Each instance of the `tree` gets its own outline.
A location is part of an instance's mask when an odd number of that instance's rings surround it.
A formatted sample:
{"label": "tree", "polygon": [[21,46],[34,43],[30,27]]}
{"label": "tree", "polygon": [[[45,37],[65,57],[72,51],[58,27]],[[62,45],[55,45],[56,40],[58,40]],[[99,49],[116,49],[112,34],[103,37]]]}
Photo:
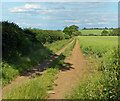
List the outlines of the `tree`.
{"label": "tree", "polygon": [[88,28],[84,27],[83,30],[86,30]]}
{"label": "tree", "polygon": [[109,34],[109,32],[105,30],[103,30],[101,34],[101,36],[108,36]]}
{"label": "tree", "polygon": [[79,31],[76,31],[72,33],[72,35],[77,36],[81,36],[83,34]]}
{"label": "tree", "polygon": [[73,32],[78,31],[78,28],[80,27],[73,25],[72,26],[66,27],[64,28],[63,32],[66,34],[71,36]]}
{"label": "tree", "polygon": [[108,29],[106,26],[105,29]]}
{"label": "tree", "polygon": [[23,53],[23,49],[25,48],[24,45],[26,43],[26,39],[24,35],[24,32],[19,26],[12,22],[12,23],[7,22],[9,21],[6,21],[2,22],[2,50],[3,58],[9,58],[13,57],[18,56]]}
{"label": "tree", "polygon": [[110,31],[109,35],[112,36],[119,36],[120,34],[120,29],[119,28],[115,28],[117,29],[112,29],[114,30]]}

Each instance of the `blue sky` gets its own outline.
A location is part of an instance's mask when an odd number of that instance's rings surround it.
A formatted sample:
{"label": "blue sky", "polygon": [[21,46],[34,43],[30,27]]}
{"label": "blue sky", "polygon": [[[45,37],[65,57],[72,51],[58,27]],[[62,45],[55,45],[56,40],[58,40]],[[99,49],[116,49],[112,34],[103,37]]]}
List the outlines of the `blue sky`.
{"label": "blue sky", "polygon": [[118,3],[116,2],[3,2],[2,7],[2,20],[5,21],[7,20],[11,22],[14,22],[23,28],[29,27],[34,28],[53,30],[57,30],[58,29],[62,30],[64,27],[69,26],[74,24],[75,25],[79,26],[80,28],[87,27],[118,27]]}

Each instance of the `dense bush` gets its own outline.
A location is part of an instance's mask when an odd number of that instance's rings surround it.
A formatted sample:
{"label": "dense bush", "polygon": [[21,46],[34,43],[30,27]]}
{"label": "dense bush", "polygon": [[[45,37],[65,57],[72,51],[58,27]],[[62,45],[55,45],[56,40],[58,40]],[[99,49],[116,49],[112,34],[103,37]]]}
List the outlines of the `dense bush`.
{"label": "dense bush", "polygon": [[81,36],[83,34],[79,31],[76,31],[71,34],[74,36]]}
{"label": "dense bush", "polygon": [[2,40],[3,44],[2,42],[3,55],[3,59],[10,59],[10,58],[18,56],[18,57],[26,54],[30,51],[31,47],[35,46],[33,45],[39,43],[39,44],[43,43],[41,44],[47,43],[45,42],[51,43],[58,40],[68,39],[70,38],[69,36],[64,34],[62,31],[58,30],[59,31],[46,30],[30,29],[32,28],[22,30],[19,26],[12,22],[12,23],[7,22],[9,21],[5,21],[0,23],[2,23]]}
{"label": "dense bush", "polygon": [[110,31],[104,30],[101,32],[101,36],[116,36],[120,35],[120,29],[116,28],[117,29],[113,29]]}
{"label": "dense bush", "polygon": [[119,36],[120,34],[120,29],[114,29],[108,34],[111,36]]}
{"label": "dense bush", "polygon": [[109,32],[105,30],[104,30],[101,32],[101,36],[108,36],[109,34]]}
{"label": "dense bush", "polygon": [[66,38],[65,37],[63,33],[61,32],[63,31],[58,31],[46,30],[32,29],[28,28],[30,29],[24,29],[24,33],[25,32],[28,37],[29,35],[30,40],[34,41],[38,41],[44,44],[47,43],[45,42],[51,43],[58,40],[62,40]]}
{"label": "dense bush", "polygon": [[5,58],[9,59],[16,56],[20,56],[22,54],[23,50],[23,47],[25,50],[25,47],[26,49],[25,44],[27,40],[25,39],[24,32],[19,26],[14,23],[4,22],[2,22],[2,49],[3,59],[7,59]]}
{"label": "dense bush", "polygon": [[3,86],[11,82],[14,78],[15,77],[18,75],[19,75],[19,71],[13,68],[12,66],[5,62],[0,63],[2,64],[2,84]]}
{"label": "dense bush", "polygon": [[120,72],[119,69],[120,67],[118,61],[119,63],[118,58],[119,60],[118,51],[119,50],[111,50],[107,52],[106,52],[101,59],[101,62],[100,60],[102,70],[104,77],[104,81],[103,86],[105,91],[106,90],[104,95],[105,95],[106,98],[104,99],[112,99],[116,100],[120,99],[120,91],[119,87],[120,89],[120,83],[119,85],[120,81],[119,72]]}

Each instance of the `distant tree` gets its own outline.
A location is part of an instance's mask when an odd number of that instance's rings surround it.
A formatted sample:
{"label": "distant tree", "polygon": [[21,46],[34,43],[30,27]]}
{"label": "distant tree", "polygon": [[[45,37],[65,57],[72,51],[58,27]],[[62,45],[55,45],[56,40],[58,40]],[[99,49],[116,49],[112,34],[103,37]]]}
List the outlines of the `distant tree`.
{"label": "distant tree", "polygon": [[73,32],[78,31],[79,27],[74,25],[67,27],[64,28],[63,32],[66,34],[71,36]]}
{"label": "distant tree", "polygon": [[108,29],[106,26],[105,29]]}
{"label": "distant tree", "polygon": [[62,30],[58,30],[56,31],[60,31]]}
{"label": "distant tree", "polygon": [[109,35],[112,36],[119,36],[120,34],[120,29],[119,28],[115,28],[117,29],[112,29],[114,30],[110,31]]}
{"label": "distant tree", "polygon": [[88,28],[84,27],[83,30],[86,30]]}
{"label": "distant tree", "polygon": [[72,35],[77,36],[82,36],[82,33],[80,31],[76,31],[72,33]]}
{"label": "distant tree", "polygon": [[70,33],[69,28],[70,27],[65,27],[63,31],[64,33],[69,35],[69,31]]}
{"label": "distant tree", "polygon": [[109,32],[105,30],[104,30],[101,32],[101,36],[108,36],[109,34]]}

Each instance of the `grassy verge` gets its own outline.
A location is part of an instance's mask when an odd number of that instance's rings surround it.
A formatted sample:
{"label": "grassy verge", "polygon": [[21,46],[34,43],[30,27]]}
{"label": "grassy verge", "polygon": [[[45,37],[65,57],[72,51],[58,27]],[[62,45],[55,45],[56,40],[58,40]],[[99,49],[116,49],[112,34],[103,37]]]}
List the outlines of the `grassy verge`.
{"label": "grassy verge", "polygon": [[60,50],[61,49],[73,40],[73,38],[68,40],[57,41],[51,44],[45,44],[45,47],[49,48],[53,53],[54,53]]}
{"label": "grassy verge", "polygon": [[59,41],[53,42],[55,43],[45,45],[45,47],[37,46],[39,45],[34,46],[34,49],[31,49],[31,51],[28,55],[21,57],[13,59],[10,63],[4,62],[3,60],[2,65],[2,85],[4,86],[10,83],[14,78],[27,70],[28,68],[31,69],[35,66],[34,65],[40,64],[40,63],[51,55],[55,53],[57,51],[61,49],[66,45],[74,39],[68,39],[70,40],[65,40]]}
{"label": "grassy verge", "polygon": [[48,90],[54,89],[52,88],[54,84],[55,86],[54,80],[57,78],[54,76],[58,71],[58,69],[56,68],[52,69],[54,68],[48,68],[46,73],[39,77],[37,77],[31,80],[24,84],[23,84],[19,87],[15,89],[11,89],[8,94],[6,94],[5,98],[8,99],[44,99],[49,95],[45,92]]}
{"label": "grassy verge", "polygon": [[[117,46],[117,37],[79,37],[79,42],[82,50],[86,55],[90,56],[92,55],[98,58],[99,56],[99,61],[98,66],[99,64],[98,70],[91,75],[91,77],[87,78],[83,78],[83,79],[73,92],[72,92],[66,97],[69,99],[96,99],[113,100],[111,99],[116,100],[120,99],[120,91],[119,87],[120,89],[119,81],[120,83],[119,72],[118,57]],[[108,44],[110,43],[115,43],[113,44]],[[88,42],[89,40],[89,44]],[[116,50],[115,48],[116,46]]]}
{"label": "grassy verge", "polygon": [[58,85],[54,83],[55,78],[56,80],[55,74],[58,73],[60,68],[62,68],[62,67],[64,63],[64,57],[62,54],[56,59],[55,59],[47,69],[47,72],[40,76],[33,79],[32,79],[26,83],[23,84],[19,87],[15,89],[15,88],[10,90],[8,94],[5,95],[5,98],[8,99],[44,99],[50,95],[48,93],[47,95],[47,90],[53,90],[53,86],[57,86]]}
{"label": "grassy verge", "polygon": [[[62,53],[61,53],[57,59],[53,60],[49,67],[46,70],[47,72],[40,76],[30,80],[30,81],[27,82],[21,85],[20,87],[16,88],[10,90],[8,94],[6,94],[4,98],[9,99],[44,99],[48,97],[50,95],[48,94],[47,93],[48,90],[53,90],[53,86],[57,86],[58,85],[54,83],[55,79],[56,79],[58,78],[54,75],[59,72],[59,69],[60,71],[63,67],[63,66],[67,65],[64,62],[64,60],[66,56]],[[73,49],[75,44],[75,40],[66,50],[67,52]]]}
{"label": "grassy verge", "polygon": [[67,47],[69,48],[65,48],[67,49],[62,53],[67,57],[72,55],[71,52],[75,46],[76,42],[77,39],[76,38],[72,44]]}

